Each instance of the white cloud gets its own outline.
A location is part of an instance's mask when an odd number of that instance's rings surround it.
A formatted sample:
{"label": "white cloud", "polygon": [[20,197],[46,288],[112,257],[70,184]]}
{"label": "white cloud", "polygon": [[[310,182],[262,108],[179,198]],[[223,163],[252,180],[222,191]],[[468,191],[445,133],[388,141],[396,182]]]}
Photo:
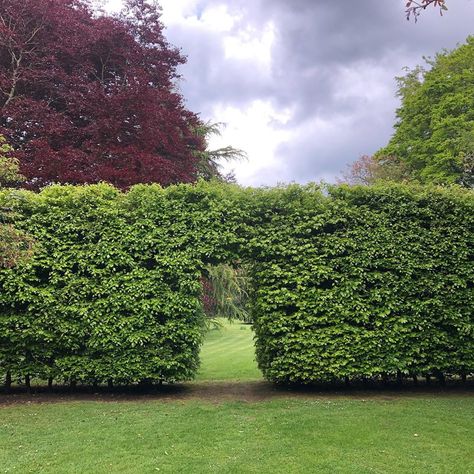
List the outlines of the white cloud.
{"label": "white cloud", "polygon": [[109,11],[113,12],[118,11],[121,9],[122,5],[122,1],[120,0],[95,0],[96,3],[101,6],[105,7],[106,10]]}
{"label": "white cloud", "polygon": [[216,105],[213,116],[227,125],[222,131],[222,136],[213,138],[209,144],[212,149],[223,147],[230,144],[236,148],[244,150],[248,155],[248,160],[241,163],[230,163],[223,166],[226,171],[235,170],[237,181],[246,185],[262,185],[285,177],[279,175],[278,169],[279,165],[276,155],[277,148],[286,142],[291,140],[292,132],[284,127],[292,115],[290,110],[277,111],[269,101],[256,100],[244,109],[230,106]]}
{"label": "white cloud", "polygon": [[256,28],[249,25],[233,34],[227,35],[223,39],[225,54],[226,58],[232,58],[253,61],[256,67],[264,67],[268,68],[271,66],[272,54],[272,48],[275,38],[275,27],[274,23],[270,21],[264,27],[261,32]]}
{"label": "white cloud", "polygon": [[231,30],[239,18],[229,13],[228,8],[224,5],[213,5],[201,8],[198,0],[183,0],[181,3],[174,0],[163,0],[159,3],[162,7],[162,21],[166,27],[183,26],[195,28],[197,27],[207,31],[220,32],[227,32]]}

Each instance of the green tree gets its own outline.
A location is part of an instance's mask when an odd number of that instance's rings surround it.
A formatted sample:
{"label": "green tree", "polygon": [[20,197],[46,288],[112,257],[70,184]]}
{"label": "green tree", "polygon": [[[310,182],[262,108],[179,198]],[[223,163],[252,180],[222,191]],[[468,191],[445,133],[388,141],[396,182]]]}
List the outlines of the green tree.
{"label": "green tree", "polygon": [[14,186],[22,182],[24,178],[21,174],[19,168],[19,164],[17,159],[12,156],[13,149],[6,141],[5,137],[0,134],[0,187],[7,187]]}
{"label": "green tree", "polygon": [[467,37],[467,42],[451,52],[446,50],[437,54],[434,59],[425,59],[430,69],[419,66],[407,72],[405,76],[398,78],[398,94],[401,99],[401,106],[397,111],[397,120],[394,134],[386,147],[377,152],[376,158],[382,160],[387,156],[396,157],[407,169],[411,179],[426,183],[449,184],[456,183],[472,187],[472,157],[474,150],[474,36]]}
{"label": "green tree", "polygon": [[227,318],[229,320],[240,320],[246,322],[251,322],[251,316],[249,310],[249,297],[250,285],[248,275],[245,266],[241,266],[237,268],[227,264],[214,265],[216,266],[209,265],[207,268],[207,274],[210,285],[208,291],[213,302],[211,313],[207,315],[212,318],[219,316]]}
{"label": "green tree", "polygon": [[[0,202],[0,267],[10,267],[17,263],[19,259],[26,257],[31,251],[31,239],[13,226],[11,222],[14,217],[10,206],[2,199]],[[4,137],[0,135],[0,189],[15,186],[22,182],[24,178],[20,173],[17,159],[12,156],[13,149],[6,141]],[[7,200],[6,196],[0,196],[5,198]]]}

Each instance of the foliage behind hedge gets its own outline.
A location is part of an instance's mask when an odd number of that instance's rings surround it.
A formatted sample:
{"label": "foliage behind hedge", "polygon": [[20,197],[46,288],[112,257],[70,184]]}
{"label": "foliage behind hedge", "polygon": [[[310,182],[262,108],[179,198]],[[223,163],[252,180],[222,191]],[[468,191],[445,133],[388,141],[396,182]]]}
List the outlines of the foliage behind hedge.
{"label": "foliage behind hedge", "polygon": [[267,189],[242,189],[236,186],[202,183],[164,188],[157,186],[137,186],[125,194],[109,186],[52,186],[37,194],[22,191],[23,198],[15,201],[20,219],[15,224],[36,239],[36,254],[30,262],[0,272],[0,373],[10,372],[14,377],[30,376],[88,382],[178,381],[192,378],[198,366],[203,320],[200,278],[208,263],[250,261],[258,364],[267,378],[279,382],[307,382],[402,373],[410,374],[474,373],[473,252],[474,201],[472,192],[391,185],[375,187],[333,187],[327,192],[314,185]]}

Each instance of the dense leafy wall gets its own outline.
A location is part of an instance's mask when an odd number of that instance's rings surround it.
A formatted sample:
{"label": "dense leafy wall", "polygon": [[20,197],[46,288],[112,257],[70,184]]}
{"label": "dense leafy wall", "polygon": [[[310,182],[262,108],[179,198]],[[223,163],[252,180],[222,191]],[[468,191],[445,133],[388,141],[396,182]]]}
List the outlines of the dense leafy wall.
{"label": "dense leafy wall", "polygon": [[258,362],[266,377],[278,382],[305,382],[403,374],[464,374],[474,372],[474,201],[472,193],[450,190],[414,188],[396,185],[383,187],[333,187],[327,200],[304,189],[284,190],[266,205],[275,211],[261,227],[258,241],[254,242],[256,296],[254,314]]}
{"label": "dense leafy wall", "polygon": [[[0,271],[0,374],[10,373],[14,378],[30,376],[84,382],[178,381],[192,378],[198,366],[203,323],[200,278],[208,263],[251,261],[252,300],[258,364],[267,378],[281,383],[392,375],[398,372],[409,374],[464,374],[474,372],[474,264],[474,200],[472,192],[396,185],[372,187],[335,187],[324,191],[315,186],[244,190],[236,186],[203,183],[168,187],[138,186],[123,194],[109,185],[48,187],[40,193],[20,192],[12,204],[20,217],[15,224],[35,238],[35,256],[29,261]],[[4,191],[0,204],[9,196]]]}
{"label": "dense leafy wall", "polygon": [[232,253],[234,233],[223,225],[229,204],[223,190],[202,185],[164,188],[157,186],[138,186],[125,195],[107,185],[79,187],[67,186],[53,186],[38,194],[24,192],[18,206],[23,219],[16,224],[34,236],[37,246],[34,258],[28,263],[0,273],[0,373],[10,372],[13,377],[34,376],[44,379],[51,377],[70,381],[127,383],[148,380],[182,380],[192,378],[198,365],[198,354],[202,333],[202,320],[200,276],[204,260],[209,256],[221,258],[216,242],[222,243],[227,255]]}

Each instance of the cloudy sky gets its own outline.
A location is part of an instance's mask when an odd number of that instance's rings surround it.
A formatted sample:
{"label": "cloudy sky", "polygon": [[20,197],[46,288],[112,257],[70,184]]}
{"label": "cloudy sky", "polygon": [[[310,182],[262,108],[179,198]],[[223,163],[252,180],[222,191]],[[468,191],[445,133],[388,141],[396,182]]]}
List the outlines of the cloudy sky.
{"label": "cloudy sky", "polygon": [[[234,169],[238,181],[245,185],[271,185],[281,182],[334,181],[349,164],[363,154],[371,154],[387,142],[391,134],[397,105],[395,76],[403,75],[403,68],[422,63],[422,56],[431,56],[443,48],[453,48],[470,34],[474,34],[474,0],[448,0],[449,10],[442,18],[435,9],[424,12],[417,23],[405,21],[403,0],[161,0],[167,39],[174,45],[179,47],[188,58],[187,64],[181,68],[182,79],[179,86],[191,110],[200,113],[202,119],[226,123],[221,137],[211,143],[212,147],[231,145],[247,152],[248,161],[227,166],[227,170]],[[116,8],[120,0],[108,0],[110,8]]]}

